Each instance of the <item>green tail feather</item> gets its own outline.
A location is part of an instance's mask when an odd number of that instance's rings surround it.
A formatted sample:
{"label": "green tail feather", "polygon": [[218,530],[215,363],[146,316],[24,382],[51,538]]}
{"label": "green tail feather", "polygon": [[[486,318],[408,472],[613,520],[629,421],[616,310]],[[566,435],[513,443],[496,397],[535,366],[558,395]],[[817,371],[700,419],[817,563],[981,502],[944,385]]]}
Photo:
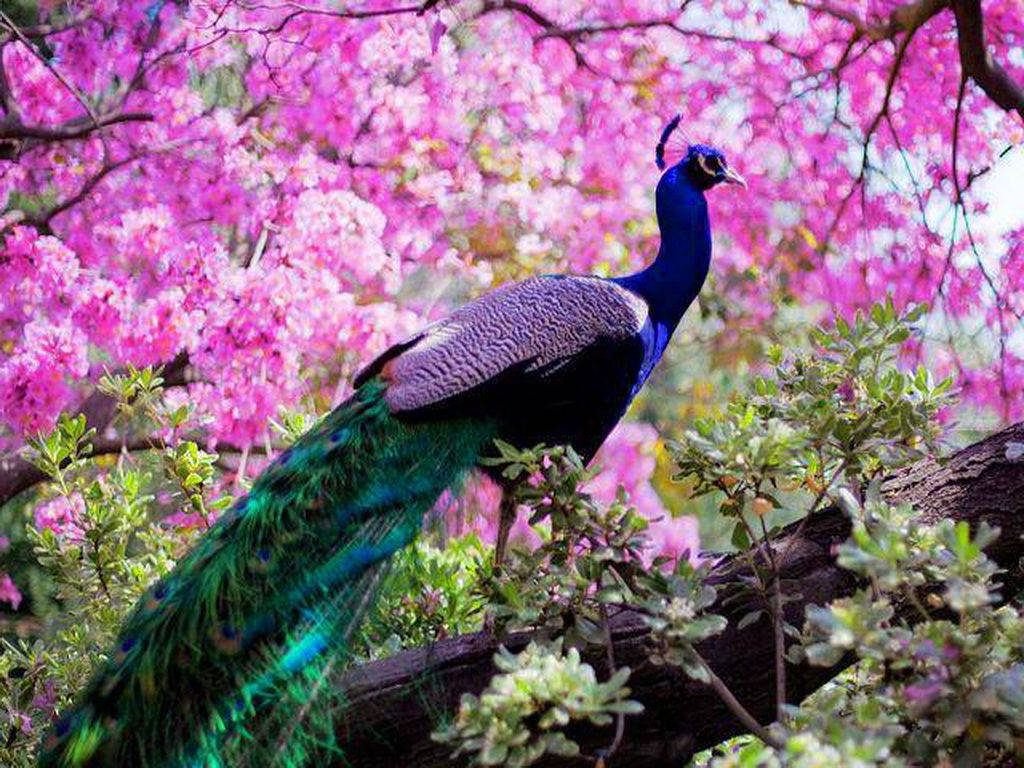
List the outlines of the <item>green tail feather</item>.
{"label": "green tail feather", "polygon": [[493,425],[475,420],[402,421],[389,414],[379,382],[370,382],[282,455],[256,481],[250,494],[229,510],[167,577],[150,589],[127,620],[115,648],[72,711],[64,716],[43,745],[41,767],[127,766],[153,767],[232,765],[241,756],[246,765],[298,765],[306,751],[303,736],[317,740],[319,749],[332,748],[330,727],[315,735],[304,733],[314,719],[309,709],[334,665],[346,655],[351,636],[372,600],[381,569],[390,555],[415,537],[427,509],[472,466],[496,433]]}

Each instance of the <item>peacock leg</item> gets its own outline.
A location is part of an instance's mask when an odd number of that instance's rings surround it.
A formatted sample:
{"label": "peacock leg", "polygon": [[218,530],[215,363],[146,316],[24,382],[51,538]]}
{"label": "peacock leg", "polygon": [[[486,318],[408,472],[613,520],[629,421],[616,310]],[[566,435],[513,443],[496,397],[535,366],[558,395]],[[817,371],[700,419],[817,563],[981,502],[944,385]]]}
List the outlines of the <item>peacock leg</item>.
{"label": "peacock leg", "polygon": [[[499,507],[499,523],[492,570],[492,578],[496,579],[500,576],[507,550],[508,539],[516,513],[516,505],[513,492],[508,488],[503,488],[501,501]],[[495,623],[495,616],[492,610],[488,609],[485,614],[483,630],[494,635]]]}
{"label": "peacock leg", "polygon": [[508,539],[516,514],[516,505],[513,492],[509,489],[503,489],[499,510],[499,524],[495,549],[493,572],[495,576],[499,576],[506,555]]}

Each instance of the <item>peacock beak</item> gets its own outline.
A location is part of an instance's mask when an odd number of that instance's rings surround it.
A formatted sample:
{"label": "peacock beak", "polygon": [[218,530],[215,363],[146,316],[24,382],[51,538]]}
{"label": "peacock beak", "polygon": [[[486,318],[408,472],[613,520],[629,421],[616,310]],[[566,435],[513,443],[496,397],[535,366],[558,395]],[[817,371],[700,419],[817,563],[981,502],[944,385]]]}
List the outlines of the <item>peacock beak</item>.
{"label": "peacock beak", "polygon": [[744,178],[737,172],[731,168],[726,168],[724,174],[723,182],[727,183],[736,184],[741,186],[745,189],[747,188],[747,184]]}

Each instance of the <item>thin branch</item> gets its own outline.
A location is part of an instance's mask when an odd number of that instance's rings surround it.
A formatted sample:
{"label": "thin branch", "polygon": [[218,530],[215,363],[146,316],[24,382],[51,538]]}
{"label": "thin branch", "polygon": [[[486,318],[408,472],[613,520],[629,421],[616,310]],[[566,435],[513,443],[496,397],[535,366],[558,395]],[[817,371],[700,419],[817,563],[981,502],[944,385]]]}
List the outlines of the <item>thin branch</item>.
{"label": "thin branch", "polygon": [[272,4],[239,2],[239,7],[248,10],[281,10],[290,11],[275,25],[259,29],[254,28],[250,29],[241,28],[231,30],[237,32],[256,32],[266,35],[282,32],[293,20],[303,15],[312,15],[354,20],[387,17],[404,14],[422,15],[436,4],[437,0],[429,1],[413,5],[404,5],[388,8],[359,10],[333,9],[306,5],[296,2],[287,2]]}
{"label": "thin branch", "polygon": [[997,61],[993,59],[986,46],[980,0],[952,0],[952,6],[956,18],[958,46],[961,64],[964,74],[972,79],[989,97],[997,105],[1008,112],[1015,112],[1024,119],[1024,90]]}
{"label": "thin branch", "polygon": [[864,192],[864,184],[870,166],[869,155],[872,139],[883,119],[888,116],[892,97],[903,63],[907,51],[919,26],[908,29],[899,44],[886,83],[883,102],[864,135],[859,173],[838,206],[836,213],[819,249],[822,253],[826,252],[851,200],[858,189]]}
{"label": "thin branch", "polygon": [[[25,37],[32,38],[45,37],[63,32],[79,26],[91,18],[94,12],[94,8],[88,7],[59,21],[20,27],[20,31]],[[9,41],[14,37],[8,37]]]}
{"label": "thin branch", "polygon": [[772,572],[772,591],[770,605],[773,629],[776,707],[776,719],[781,723],[784,719],[784,709],[787,699],[787,693],[785,659],[784,605],[780,569],[774,553],[772,541],[763,516],[759,516],[765,552]]}
{"label": "thin branch", "polygon": [[[16,450],[0,457],[0,507],[22,492],[46,480],[47,476],[32,464],[18,455],[20,451]],[[116,413],[116,401],[97,389],[84,400],[76,411],[86,416],[87,426],[102,434],[112,421]],[[186,383],[186,370],[189,364],[189,358],[183,351],[163,367],[164,387],[179,386]],[[133,444],[131,440],[125,441],[118,439],[115,450],[112,443],[104,443],[102,436],[92,440],[94,448],[93,455],[98,455],[99,449],[110,448],[107,453],[119,453],[122,443]],[[138,439],[149,441],[148,435]]]}
{"label": "thin branch", "polygon": [[94,126],[98,131],[101,127],[97,114],[81,92],[61,73],[23,33],[20,28],[0,9],[0,19],[20,42],[25,45],[28,49],[72,95],[80,104],[88,115]]}
{"label": "thin branch", "polygon": [[142,154],[134,154],[117,161],[105,163],[101,169],[84,183],[77,193],[37,215],[26,217],[26,222],[40,228],[48,228],[50,221],[56,216],[82,201],[104,178],[115,171],[142,158]]}
{"label": "thin branch", "polygon": [[708,663],[695,649],[693,652],[708,676],[708,684],[737,719],[753,734],[766,744],[776,749],[782,749],[782,744],[765,727],[760,724],[738,700],[729,688],[714,671]]}
{"label": "thin branch", "polygon": [[51,220],[55,217],[81,202],[91,193],[102,180],[112,173],[147,157],[172,150],[193,142],[196,139],[185,139],[166,143],[157,147],[140,150],[116,161],[109,161],[103,164],[99,170],[85,182],[79,190],[68,198],[38,213],[24,216],[21,220],[44,231],[48,231]]}
{"label": "thin branch", "polygon": [[589,70],[602,77],[609,77],[593,67],[577,44],[592,36],[631,30],[644,30],[663,29],[687,38],[696,38],[707,41],[749,45],[769,45],[789,57],[804,60],[808,59],[802,53],[781,47],[772,36],[760,39],[752,39],[711,32],[701,29],[679,27],[676,22],[686,7],[686,2],[680,9],[680,13],[675,16],[625,22],[612,22],[591,24],[575,27],[561,27],[550,18],[529,4],[520,0],[485,0],[476,18],[499,12],[515,13],[528,19],[541,28],[541,33],[534,39],[535,43],[547,39],[560,39],[569,47],[579,66]]}
{"label": "thin branch", "polygon": [[[959,208],[963,216],[964,226],[977,266],[993,296],[999,328],[1000,395],[1002,402],[1004,419],[1008,419],[1010,406],[1010,395],[1008,387],[1006,366],[1007,354],[1006,342],[1009,334],[1004,315],[1005,303],[993,278],[985,266],[972,232],[967,208],[963,195],[963,189],[959,179],[958,160],[962,109],[966,91],[967,73],[964,69],[960,83],[954,116],[951,167],[955,192],[954,204]],[[943,280],[949,270],[951,262],[950,254],[943,273]]]}
{"label": "thin branch", "polygon": [[[101,115],[92,120],[87,121],[77,118],[56,126],[28,125],[9,119],[0,123],[0,140],[23,139],[35,139],[43,141],[61,141],[81,138],[104,126],[128,122],[148,122],[154,120],[154,114],[147,112],[126,112]],[[8,118],[12,115],[8,110]]]}
{"label": "thin branch", "polygon": [[921,0],[894,8],[885,21],[870,22],[846,7],[832,2],[808,2],[808,0],[789,0],[792,5],[804,8],[813,13],[824,14],[850,24],[854,29],[857,35],[877,42],[882,40],[891,39],[902,33],[917,28],[942,11],[949,7],[949,0]]}
{"label": "thin branch", "polygon": [[[18,494],[48,480],[48,476],[30,463],[13,455],[0,458],[0,506]],[[84,459],[89,460],[97,457],[129,453],[140,453],[164,448],[167,444],[164,439],[155,435],[144,434],[140,435],[105,437],[94,437],[90,442],[92,450]],[[244,456],[247,452],[266,456],[268,450],[275,453],[285,448],[281,445],[262,446],[254,445],[244,449],[228,443],[218,443],[215,449],[220,456],[227,454],[238,454]],[[226,462],[221,462],[220,467],[227,473],[240,473],[240,468],[233,467]]]}
{"label": "thin branch", "polygon": [[[13,96],[3,57],[3,44],[0,44],[0,106],[4,111],[4,123],[10,121],[17,122],[20,118],[19,110]],[[3,123],[0,123],[0,132],[3,128]]]}
{"label": "thin branch", "polygon": [[[609,678],[615,675],[617,668],[612,632],[606,606],[601,604],[600,609],[601,621],[604,637],[604,641],[606,652],[606,663],[608,667],[607,671]],[[616,725],[615,734],[612,742],[604,752],[603,757],[607,760],[614,756],[622,742],[625,730],[625,714],[620,712],[616,716]]]}

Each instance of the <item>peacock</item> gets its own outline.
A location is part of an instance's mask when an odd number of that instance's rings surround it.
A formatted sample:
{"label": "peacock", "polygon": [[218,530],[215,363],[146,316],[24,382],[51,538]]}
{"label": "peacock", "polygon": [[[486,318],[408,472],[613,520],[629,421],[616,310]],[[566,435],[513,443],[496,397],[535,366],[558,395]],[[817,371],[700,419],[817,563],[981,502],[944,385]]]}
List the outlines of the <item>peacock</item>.
{"label": "peacock", "polygon": [[[712,244],[705,192],[722,182],[746,185],[717,148],[689,143],[682,158],[666,170],[665,146],[681,119],[677,115],[663,130],[654,156],[662,173],[655,192],[661,243],[656,259],[639,273],[614,278],[568,275],[537,276],[494,290],[384,352],[354,378],[354,394],[280,455],[256,479],[249,494],[227,510],[168,575],[153,585],[135,606],[112,649],[73,708],[57,721],[41,747],[41,767],[140,766],[299,765],[305,760],[299,731],[334,664],[350,650],[353,633],[370,607],[387,558],[414,539],[437,498],[493,452],[496,438],[518,446],[570,444],[586,460],[591,459],[649,376],[709,272]],[[496,560],[501,561],[513,511],[503,502]],[[344,750],[327,726],[317,748]]]}

